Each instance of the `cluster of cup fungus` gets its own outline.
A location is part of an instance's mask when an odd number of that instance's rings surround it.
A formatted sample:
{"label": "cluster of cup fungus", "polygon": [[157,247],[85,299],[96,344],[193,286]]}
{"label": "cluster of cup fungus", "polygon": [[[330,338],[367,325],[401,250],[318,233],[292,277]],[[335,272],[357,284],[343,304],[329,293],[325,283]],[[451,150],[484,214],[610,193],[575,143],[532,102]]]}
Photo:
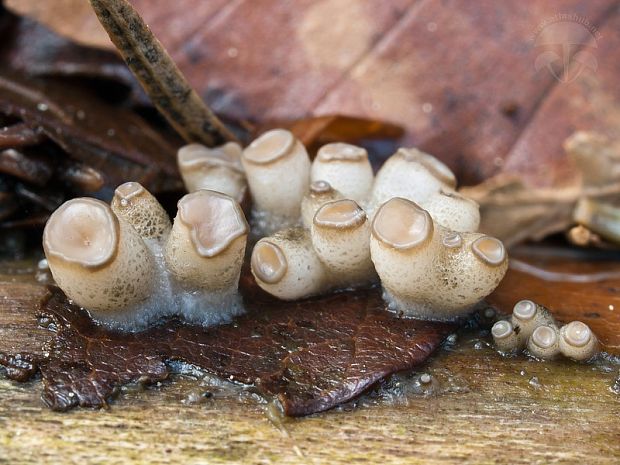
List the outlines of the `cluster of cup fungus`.
{"label": "cluster of cup fungus", "polygon": [[468,313],[471,307],[495,289],[507,271],[507,254],[500,240],[476,232],[480,221],[478,204],[455,191],[456,179],[448,167],[433,157],[416,149],[399,149],[374,175],[365,149],[350,144],[334,143],[323,146],[312,162],[303,144],[285,129],[267,131],[244,149],[235,142],[212,148],[193,143],[178,150],[178,166],[189,194],[180,200],[173,225],[156,199],[137,183],[126,183],[117,189],[111,207],[95,199],[74,199],[64,204],[51,216],[44,233],[44,248],[55,281],[75,303],[89,310],[95,318],[116,327],[140,327],[172,312],[196,323],[215,324],[228,321],[242,309],[237,287],[249,229],[239,203],[252,197],[251,234],[257,241],[250,255],[251,270],[260,288],[281,300],[295,300],[336,290],[356,288],[380,281],[389,310],[405,316],[436,320],[453,320]]}
{"label": "cluster of cup fungus", "polygon": [[540,359],[553,359],[561,354],[568,358],[578,361],[585,361],[591,359],[598,351],[598,342],[596,337],[587,325],[579,321],[574,321],[560,327],[551,314],[548,309],[530,300],[521,300],[515,304],[510,320],[500,320],[494,324],[491,331],[497,348],[503,353],[514,353],[526,349],[533,356]]}

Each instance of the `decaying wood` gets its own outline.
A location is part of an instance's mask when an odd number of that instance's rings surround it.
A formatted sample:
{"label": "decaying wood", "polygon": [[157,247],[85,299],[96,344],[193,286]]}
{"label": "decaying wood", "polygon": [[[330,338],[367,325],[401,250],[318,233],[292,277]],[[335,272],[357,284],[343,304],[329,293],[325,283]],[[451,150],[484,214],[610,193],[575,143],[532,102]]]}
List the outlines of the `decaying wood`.
{"label": "decaying wood", "polygon": [[192,88],[167,52],[129,2],[125,0],[91,0],[90,2],[99,19],[128,65],[140,82],[153,103],[180,135],[188,142],[201,142],[210,147],[225,141],[237,141],[236,137],[218,118]]}
{"label": "decaying wood", "polygon": [[[440,383],[439,394],[425,397],[410,391],[399,395],[398,387],[363,398],[357,406],[275,424],[269,420],[268,407],[249,395],[219,393],[210,382],[175,376],[171,380],[147,389],[121,392],[119,401],[111,409],[102,411],[78,410],[67,413],[50,412],[40,404],[40,383],[18,384],[0,378],[0,458],[10,464],[62,463],[66,462],[120,464],[136,463],[233,464],[338,464],[369,463],[423,465],[471,464],[523,465],[535,463],[613,465],[620,460],[619,426],[620,404],[618,395],[610,390],[618,369],[606,374],[604,367],[593,370],[590,366],[557,362],[539,363],[523,358],[502,358],[478,339],[477,334],[465,333],[459,337],[454,348],[441,352],[423,369]],[[205,399],[200,403],[187,402],[196,397]]]}

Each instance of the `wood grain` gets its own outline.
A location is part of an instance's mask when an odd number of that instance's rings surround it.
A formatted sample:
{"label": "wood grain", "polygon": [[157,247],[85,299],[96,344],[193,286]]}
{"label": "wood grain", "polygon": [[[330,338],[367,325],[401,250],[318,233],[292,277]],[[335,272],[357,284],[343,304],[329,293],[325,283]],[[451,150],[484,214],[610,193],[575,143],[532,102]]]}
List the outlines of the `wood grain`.
{"label": "wood grain", "polygon": [[430,397],[412,394],[395,395],[389,401],[385,390],[363,398],[359,405],[274,425],[266,414],[266,405],[250,395],[227,394],[215,395],[203,403],[190,405],[183,402],[189,394],[208,390],[203,381],[176,376],[169,381],[141,392],[125,392],[110,410],[78,410],[61,414],[43,408],[38,398],[41,387],[37,382],[22,385],[0,379],[0,463],[23,464],[47,463],[256,464],[340,464],[363,463],[403,464],[528,464],[535,463],[611,465],[620,461],[619,425],[620,399],[609,389],[619,369],[609,364],[593,367],[560,362],[540,363],[521,358],[502,358],[481,341],[477,333],[460,334],[455,348],[441,351],[424,369],[438,381],[442,392]]}

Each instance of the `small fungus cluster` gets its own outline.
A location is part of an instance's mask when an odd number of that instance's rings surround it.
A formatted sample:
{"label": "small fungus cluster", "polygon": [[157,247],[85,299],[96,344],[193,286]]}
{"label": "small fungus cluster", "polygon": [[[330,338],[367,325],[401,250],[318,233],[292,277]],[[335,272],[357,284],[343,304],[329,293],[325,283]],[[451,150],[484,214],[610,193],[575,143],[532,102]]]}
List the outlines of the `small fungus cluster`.
{"label": "small fungus cluster", "polygon": [[[71,300],[90,311],[94,318],[117,328],[139,328],[172,313],[205,325],[224,323],[243,310],[238,283],[249,232],[257,241],[250,255],[251,270],[260,288],[282,300],[295,300],[336,290],[356,288],[380,281],[389,310],[410,317],[438,320],[452,320],[466,314],[474,304],[494,290],[507,270],[507,254],[501,241],[477,232],[480,219],[477,203],[456,192],[456,179],[448,167],[435,158],[416,149],[399,149],[374,175],[365,149],[350,144],[334,143],[323,146],[312,163],[303,144],[288,130],[278,129],[266,132],[244,149],[234,141],[212,149],[193,143],[178,150],[178,166],[189,194],[179,200],[177,215],[172,223],[158,201],[140,185],[131,181],[118,187],[110,206],[96,199],[79,198],[63,204],[50,218],[44,232],[43,244],[53,277]],[[239,203],[252,200],[251,232]]]}
{"label": "small fungus cluster", "polygon": [[540,359],[553,359],[561,354],[568,358],[578,361],[586,361],[593,357],[598,351],[598,342],[596,337],[587,325],[579,321],[574,321],[560,327],[551,314],[548,309],[530,300],[523,300],[515,304],[510,320],[500,320],[494,324],[491,331],[497,348],[503,353],[513,353],[526,349],[533,356]]}

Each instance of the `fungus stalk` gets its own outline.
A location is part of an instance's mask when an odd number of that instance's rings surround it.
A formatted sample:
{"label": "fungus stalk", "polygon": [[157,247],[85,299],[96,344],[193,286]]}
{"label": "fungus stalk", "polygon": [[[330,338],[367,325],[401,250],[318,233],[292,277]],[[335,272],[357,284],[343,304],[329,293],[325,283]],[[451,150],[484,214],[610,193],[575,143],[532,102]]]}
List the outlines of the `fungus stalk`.
{"label": "fungus stalk", "polygon": [[324,204],[315,214],[311,230],[311,237],[313,246],[321,261],[343,286],[351,287],[371,282],[375,275],[374,268],[370,256],[370,226],[365,212],[354,200],[338,200]]}
{"label": "fungus stalk", "polygon": [[209,148],[200,144],[190,144],[180,148],[177,157],[178,166],[187,191],[191,193],[201,189],[211,190],[227,194],[241,204],[247,189],[247,185],[243,168],[241,164],[241,158],[242,148],[238,143],[230,142],[218,147]]}
{"label": "fungus stalk", "polygon": [[479,207],[477,203],[455,192],[456,179],[451,170],[445,165],[434,157],[415,149],[407,149],[401,148],[385,162],[377,174],[372,191],[369,206],[371,213],[376,211],[380,206],[392,198],[400,197],[413,201],[429,212],[434,221],[444,227],[459,232],[470,232],[477,231],[480,221]]}
{"label": "fungus stalk", "polygon": [[353,145],[342,143],[333,143],[322,146],[312,164],[311,171],[311,178],[312,182],[321,181],[326,181],[345,198],[352,199],[359,203],[366,200],[371,190],[374,179],[374,175],[365,149]]}
{"label": "fungus stalk", "polygon": [[268,234],[279,229],[298,224],[300,220],[302,199],[308,191],[310,180],[310,161],[305,148],[288,130],[276,129],[267,132],[251,143],[243,152],[242,161],[254,203],[253,214],[256,226],[261,232]]}
{"label": "fungus stalk", "polygon": [[209,291],[223,291],[236,290],[242,264],[248,231],[248,226],[242,211],[237,203],[230,197],[214,191],[201,190],[185,196],[178,202],[178,211],[165,250],[166,262],[170,271],[183,286],[190,288],[197,288]]}
{"label": "fungus stalk", "polygon": [[504,245],[497,239],[477,233],[457,233],[434,223],[430,214],[412,201],[402,198],[392,198],[379,208],[372,223],[370,245],[371,257],[382,284],[391,309],[410,317],[435,320],[452,320],[466,314],[473,305],[492,292],[502,279],[507,269],[508,260]]}
{"label": "fungus stalk", "polygon": [[48,264],[56,283],[75,304],[89,310],[94,317],[113,318],[146,302],[153,291],[155,280],[155,264],[149,250],[140,236],[126,220],[117,217],[108,205],[98,200],[87,198],[78,198],[66,202],[53,213],[47,223],[43,235],[43,245]]}
{"label": "fungus stalk", "polygon": [[512,325],[509,321],[502,320],[496,322],[493,326],[491,330],[495,345],[498,350],[505,353],[509,353],[517,351],[520,347],[519,339]]}
{"label": "fungus stalk", "polygon": [[587,325],[579,321],[573,321],[562,327],[560,331],[559,346],[559,350],[567,357],[577,361],[586,361],[593,357],[598,351],[599,346],[597,338]]}
{"label": "fungus stalk", "polygon": [[166,239],[171,229],[171,223],[167,213],[151,193],[137,182],[127,182],[117,187],[111,205],[112,211],[120,218],[122,218],[130,224],[143,239],[161,241]]}
{"label": "fungus stalk", "polygon": [[309,231],[299,228],[294,228],[281,231],[269,237],[264,238],[257,242],[253,250],[251,260],[251,270],[259,286],[268,293],[282,300],[295,300],[322,293],[330,288],[327,270],[312,246]]}

